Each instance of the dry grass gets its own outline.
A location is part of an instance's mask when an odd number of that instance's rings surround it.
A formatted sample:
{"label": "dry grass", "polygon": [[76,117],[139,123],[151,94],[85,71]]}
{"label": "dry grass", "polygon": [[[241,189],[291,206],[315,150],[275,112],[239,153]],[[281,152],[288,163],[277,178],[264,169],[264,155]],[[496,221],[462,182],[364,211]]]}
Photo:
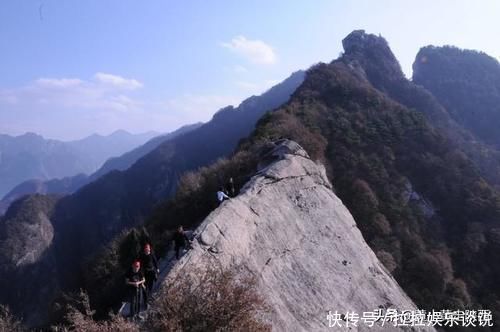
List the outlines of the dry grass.
{"label": "dry grass", "polygon": [[270,331],[270,326],[261,320],[261,315],[268,309],[266,304],[256,291],[256,282],[254,278],[246,273],[242,273],[240,269],[223,270],[211,268],[207,270],[197,270],[196,273],[172,280],[161,290],[153,305],[153,309],[147,321],[145,326],[148,331]]}
{"label": "dry grass", "polygon": [[62,326],[52,327],[52,331],[63,332],[71,331],[80,332],[112,332],[116,331],[131,332],[139,332],[139,327],[135,323],[128,321],[121,316],[113,315],[107,321],[97,321],[93,319],[94,311],[91,309],[88,296],[84,291],[80,291],[80,292],[75,300],[67,309],[67,313],[65,319],[65,324]]}
{"label": "dry grass", "polygon": [[11,314],[9,310],[6,306],[0,305],[0,332],[18,332],[25,331],[25,329],[19,320],[18,320]]}

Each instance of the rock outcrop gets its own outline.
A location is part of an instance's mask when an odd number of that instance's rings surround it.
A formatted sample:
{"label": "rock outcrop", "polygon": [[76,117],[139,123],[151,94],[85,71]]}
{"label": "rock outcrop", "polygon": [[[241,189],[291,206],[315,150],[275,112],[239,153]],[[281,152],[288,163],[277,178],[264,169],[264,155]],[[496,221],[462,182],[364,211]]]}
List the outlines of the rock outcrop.
{"label": "rock outcrop", "polygon": [[[381,309],[416,310],[416,306],[387,271],[364,240],[351,214],[332,190],[323,166],[315,163],[297,143],[287,140],[276,142],[276,147],[265,158],[258,173],[246,184],[237,197],[225,202],[210,214],[196,230],[193,248],[173,267],[166,279],[173,278],[206,266],[218,264],[228,268],[234,265],[243,266],[257,276],[259,291],[272,309],[266,318],[276,331],[294,331],[345,330],[345,327],[329,327],[328,312],[355,312],[361,315],[365,312]],[[352,330],[363,330],[386,331],[403,329],[391,325],[368,327],[360,322]]]}
{"label": "rock outcrop", "polygon": [[[40,306],[39,303],[49,303],[60,288],[56,277],[57,269],[54,264],[54,254],[51,248],[55,234],[54,228],[51,221],[55,204],[59,197],[51,196],[34,195],[24,197],[13,204],[7,215],[0,219],[0,276],[0,287],[1,291],[0,304],[10,303],[10,308],[15,312],[22,314],[25,318],[22,322],[30,326],[33,322],[46,319],[48,312],[46,306]],[[21,285],[22,287],[14,288],[13,285]]]}

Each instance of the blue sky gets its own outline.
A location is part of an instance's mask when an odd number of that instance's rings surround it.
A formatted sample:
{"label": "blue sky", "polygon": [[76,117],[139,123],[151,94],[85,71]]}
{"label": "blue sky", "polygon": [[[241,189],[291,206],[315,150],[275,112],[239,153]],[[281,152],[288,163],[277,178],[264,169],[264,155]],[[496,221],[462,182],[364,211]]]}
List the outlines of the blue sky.
{"label": "blue sky", "polygon": [[492,0],[474,1],[453,0],[385,1],[165,1],[94,0],[78,1],[44,0],[2,0],[0,6],[0,133],[17,134],[32,131],[51,138],[66,139],[79,138],[95,132],[107,134],[117,129],[139,132],[150,130],[166,132],[188,123],[209,120],[215,111],[228,104],[236,105],[247,96],[261,93],[296,70],[304,69],[320,61],[331,61],[342,51],[341,40],[355,28],[385,36],[407,75],[411,77],[411,65],[419,48],[426,45],[455,45],[462,48],[479,49],[495,57],[500,56],[500,2]]}

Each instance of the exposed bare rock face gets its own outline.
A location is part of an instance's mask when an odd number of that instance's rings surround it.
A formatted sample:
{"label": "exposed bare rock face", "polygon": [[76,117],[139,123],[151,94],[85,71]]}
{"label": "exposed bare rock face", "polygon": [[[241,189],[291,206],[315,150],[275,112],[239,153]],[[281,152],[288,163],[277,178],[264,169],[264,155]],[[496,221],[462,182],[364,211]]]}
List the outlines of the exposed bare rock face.
{"label": "exposed bare rock face", "polygon": [[[245,186],[237,197],[225,202],[210,214],[197,229],[193,248],[173,267],[166,279],[175,278],[207,266],[221,265],[226,268],[236,265],[241,265],[257,276],[259,291],[272,309],[266,317],[275,331],[346,331],[345,327],[329,327],[327,312],[356,312],[361,316],[365,312],[381,309],[416,310],[416,306],[387,271],[364,240],[350,213],[333,191],[323,166],[312,161],[304,150],[296,142],[283,140],[275,143],[275,147],[261,164],[261,169]],[[389,325],[369,327],[360,322],[350,331],[385,331],[411,329]],[[417,328],[412,330],[435,330],[431,328]]]}
{"label": "exposed bare rock face", "polygon": [[55,233],[51,220],[58,197],[52,196],[33,195],[25,197],[13,204],[9,213],[0,219],[0,274],[3,278],[0,278],[0,303],[10,303],[11,310],[24,314],[27,318],[22,321],[28,325],[47,318],[48,309],[40,304],[50,302],[59,289],[59,285],[57,277],[57,270],[54,263],[54,254],[51,248]]}
{"label": "exposed bare rock face", "polygon": [[[14,267],[20,267],[35,263],[50,246],[54,235],[53,227],[49,218],[53,205],[53,201],[48,197],[43,200],[37,201],[32,197],[26,197],[23,211],[13,220],[9,219],[7,216],[0,226],[0,256],[3,268],[7,265]],[[30,201],[34,204],[30,205]]]}

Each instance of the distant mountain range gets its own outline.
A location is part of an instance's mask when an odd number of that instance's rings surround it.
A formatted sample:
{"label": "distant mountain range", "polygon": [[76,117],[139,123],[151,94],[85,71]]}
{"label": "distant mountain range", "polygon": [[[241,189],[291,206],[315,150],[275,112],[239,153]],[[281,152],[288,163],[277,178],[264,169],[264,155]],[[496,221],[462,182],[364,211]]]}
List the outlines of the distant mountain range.
{"label": "distant mountain range", "polygon": [[[86,184],[113,170],[125,170],[143,156],[165,141],[195,129],[203,124],[198,122],[197,124],[187,125],[167,134],[154,137],[142,145],[117,157],[112,157],[105,162],[99,169],[88,176],[85,174],[79,174],[62,178],[52,179],[48,180],[32,179],[22,182],[7,193],[0,201],[0,215],[3,215],[13,201],[25,195],[37,193],[44,194],[71,194]],[[91,145],[87,143],[85,145],[88,150]],[[93,140],[97,139],[94,136]]]}
{"label": "distant mountain range", "polygon": [[139,134],[131,134],[123,130],[119,130],[109,135],[105,136],[95,134],[80,140],[64,142],[50,139],[45,139],[41,136],[30,132],[20,136],[0,135],[0,197],[2,197],[17,185],[28,180],[47,180],[72,176],[82,173],[89,174],[97,170],[108,158],[118,156],[142,144],[158,134],[154,132]]}

